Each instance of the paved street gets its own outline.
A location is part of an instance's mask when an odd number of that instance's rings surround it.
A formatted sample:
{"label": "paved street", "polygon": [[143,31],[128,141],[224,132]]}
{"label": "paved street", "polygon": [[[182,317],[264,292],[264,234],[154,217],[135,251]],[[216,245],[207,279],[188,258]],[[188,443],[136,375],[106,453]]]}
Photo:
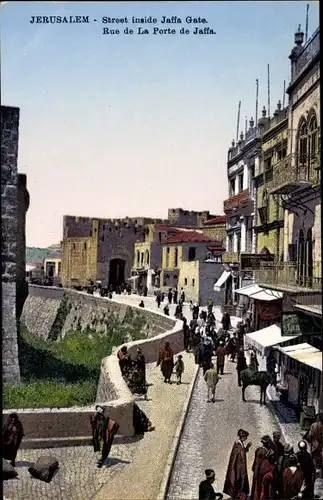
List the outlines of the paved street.
{"label": "paved street", "polygon": [[202,374],[199,374],[173,470],[170,486],[167,499],[197,499],[199,482],[205,478],[204,473],[205,468],[212,468],[216,471],[215,491],[222,492],[230,451],[239,428],[243,428],[250,433],[249,438],[253,445],[250,451],[248,463],[250,482],[252,478],[250,470],[255,450],[259,444],[259,439],[265,434],[270,434],[277,429],[276,421],[268,408],[259,406],[259,387],[249,387],[246,391],[247,403],[243,403],[241,397],[241,388],[237,386],[236,368],[235,364],[226,359],[225,370],[217,388],[215,404],[206,402],[206,389]]}

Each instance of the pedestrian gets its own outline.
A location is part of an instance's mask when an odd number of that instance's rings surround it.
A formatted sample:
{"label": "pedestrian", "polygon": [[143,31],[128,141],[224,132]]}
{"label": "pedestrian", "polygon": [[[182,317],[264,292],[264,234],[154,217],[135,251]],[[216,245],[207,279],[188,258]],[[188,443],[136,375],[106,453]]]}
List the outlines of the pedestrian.
{"label": "pedestrian", "polygon": [[132,361],[127,349],[127,346],[123,346],[117,353],[117,357],[119,361],[119,365],[122,375],[123,375],[130,369],[132,365]]}
{"label": "pedestrian", "polygon": [[142,352],[141,348],[137,348],[137,354],[136,361],[137,369],[139,374],[140,380],[142,383],[142,385],[146,385],[146,363],[144,354]]}
{"label": "pedestrian", "polygon": [[235,360],[235,358],[237,354],[238,344],[237,333],[235,332],[234,331],[233,336],[231,339],[231,357],[230,359],[233,363]]}
{"label": "pedestrian", "polygon": [[205,336],[206,337],[202,337],[202,361],[203,375],[205,375],[206,371],[210,368],[213,352],[212,344],[209,339]]}
{"label": "pedestrian", "polygon": [[175,318],[179,319],[182,314],[182,308],[181,304],[177,304],[175,310],[175,315],[174,313]]}
{"label": "pedestrian", "polygon": [[98,468],[101,468],[108,457],[115,437],[119,429],[119,424],[111,419],[105,415],[105,408],[97,405],[95,414],[91,416],[92,437],[92,441],[94,448],[94,452],[100,451],[101,446],[102,444],[102,452],[101,459],[98,460]]}
{"label": "pedestrian", "polygon": [[140,304],[139,302],[139,307],[144,308],[145,306],[143,300],[141,300]]}
{"label": "pedestrian", "polygon": [[182,382],[181,378],[185,368],[182,355],[178,355],[177,357],[177,361],[176,361],[174,366],[177,379],[177,385],[180,385]]}
{"label": "pedestrian", "polygon": [[195,315],[196,319],[199,317],[199,306],[197,302],[196,301],[193,305],[193,309],[192,314],[194,318]]}
{"label": "pedestrian", "polygon": [[294,453],[293,447],[287,442],[284,446],[284,455],[280,457],[276,463],[276,470],[277,486],[278,498],[283,498],[283,474],[285,469],[295,465],[295,461],[297,464],[297,460]]}
{"label": "pedestrian", "polygon": [[238,351],[237,358],[237,362],[236,367],[238,378],[238,385],[240,388],[242,384],[241,379],[241,372],[246,369],[247,369],[247,362],[245,356],[244,351],[242,348]]}
{"label": "pedestrian", "polygon": [[168,301],[170,305],[172,302],[173,295],[172,290],[170,287],[168,294]]}
{"label": "pedestrian", "polygon": [[178,297],[178,293],[177,289],[175,289],[173,295],[173,303],[176,304],[177,304]]}
{"label": "pedestrian", "polygon": [[147,297],[148,293],[148,287],[146,286],[144,286],[144,290],[143,293],[144,297]]}
{"label": "pedestrian", "polygon": [[164,302],[165,297],[165,293],[163,291],[161,294],[161,302]]}
{"label": "pedestrian", "polygon": [[185,293],[182,287],[181,289],[181,293],[180,297],[183,304],[184,304],[185,300]]}
{"label": "pedestrian", "polygon": [[169,307],[168,303],[167,303],[164,308],[163,311],[166,316],[169,316]]}
{"label": "pedestrian", "polygon": [[281,433],[277,431],[276,430],[273,434],[273,441],[274,449],[276,456],[276,460],[277,460],[282,456],[284,455],[284,446],[281,442]]}
{"label": "pedestrian", "polygon": [[201,482],[199,486],[199,500],[222,500],[223,496],[221,493],[216,493],[212,485],[214,483],[215,479],[215,473],[213,469],[206,469],[205,471],[206,479]]}
{"label": "pedestrian", "polygon": [[312,424],[309,431],[306,436],[306,440],[311,444],[311,455],[316,469],[320,471],[321,477],[323,477],[323,434],[323,413],[318,413],[318,421]]}
{"label": "pedestrian", "polygon": [[3,428],[2,436],[3,435],[2,441],[3,441],[2,448],[3,446],[3,458],[10,461],[11,465],[15,468],[15,463],[18,450],[24,436],[24,430],[23,425],[20,420],[17,413],[10,413]]}
{"label": "pedestrian", "polygon": [[160,308],[160,306],[162,299],[161,301],[161,296],[160,292],[158,292],[156,298],[157,307]]}
{"label": "pedestrian", "polygon": [[251,492],[251,498],[254,500],[260,500],[261,493],[262,487],[262,483],[264,475],[272,469],[265,460],[268,453],[270,450],[274,453],[272,440],[271,440],[270,436],[266,435],[261,438],[261,446],[256,449],[255,454],[254,461],[252,466],[253,478]]}
{"label": "pedestrian", "polygon": [[[275,452],[269,449],[266,455],[259,468],[258,476],[259,484],[259,489],[260,495],[259,500],[272,500],[276,499],[276,488],[275,465]],[[251,499],[256,500],[256,498],[251,495]]]}
{"label": "pedestrian", "polygon": [[299,495],[303,484],[304,479],[302,470],[298,461],[297,457],[293,454],[290,458],[290,462],[289,466],[283,469],[282,478],[281,495],[278,497],[284,500],[289,500],[293,499]]}
{"label": "pedestrian", "polygon": [[251,443],[244,445],[250,433],[242,429],[238,429],[237,438],[233,445],[230,456],[226,476],[223,492],[233,498],[237,498],[239,494],[243,493],[247,496],[249,493],[249,483],[247,469],[247,453],[251,447]]}
{"label": "pedestrian", "polygon": [[226,332],[230,330],[232,327],[231,328],[231,323],[230,316],[228,312],[225,312],[222,317],[221,323],[222,323],[223,330]]}
{"label": "pedestrian", "polygon": [[314,497],[314,485],[316,477],[316,470],[314,465],[313,460],[310,454],[307,450],[307,446],[306,442],[302,440],[298,444],[299,452],[296,453],[297,458],[303,473],[305,488],[302,492],[302,500],[312,500]]}
{"label": "pedestrian", "polygon": [[255,349],[252,349],[250,353],[250,364],[249,362],[250,369],[251,369],[256,372],[257,372],[259,368],[259,364],[256,353]]}
{"label": "pedestrian", "polygon": [[164,377],[164,382],[169,384],[171,383],[170,379],[172,374],[174,364],[173,359],[174,354],[169,342],[167,341],[166,341],[163,348],[159,351],[159,355],[157,363],[157,366],[161,365],[161,370]]}
{"label": "pedestrian", "polygon": [[224,368],[225,360],[226,350],[222,341],[220,341],[219,346],[216,350],[215,354],[217,359],[217,373],[223,375],[224,373]]}
{"label": "pedestrian", "polygon": [[209,369],[205,372],[204,377],[207,387],[207,402],[215,402],[215,392],[217,384],[218,384],[219,378],[218,374],[214,367],[214,363],[211,363]]}

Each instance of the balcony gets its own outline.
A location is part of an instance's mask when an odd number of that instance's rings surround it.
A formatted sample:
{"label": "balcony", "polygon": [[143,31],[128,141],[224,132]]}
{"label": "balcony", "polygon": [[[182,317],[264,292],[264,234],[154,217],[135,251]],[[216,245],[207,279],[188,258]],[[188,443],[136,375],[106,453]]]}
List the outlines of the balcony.
{"label": "balcony", "polygon": [[290,154],[273,166],[273,177],[271,194],[290,194],[303,188],[306,188],[320,183],[320,158],[318,155],[312,158],[302,155]]}
{"label": "balcony", "polygon": [[259,286],[293,293],[310,292],[322,293],[322,278],[299,276],[297,268],[297,263],[284,262],[282,263],[260,263],[260,270],[255,270],[255,280]]}
{"label": "balcony", "polygon": [[222,262],[227,263],[239,263],[240,261],[240,253],[236,252],[225,252],[222,256]]}
{"label": "balcony", "polygon": [[313,61],[315,57],[319,55],[320,51],[320,29],[318,28],[311,38],[307,42],[302,51],[297,58],[295,65],[293,69],[293,81],[295,81],[300,74],[303,73],[306,68],[310,65],[311,61]]}
{"label": "balcony", "polygon": [[241,206],[246,205],[250,200],[251,202],[250,194],[248,189],[242,191],[236,195],[233,196],[224,201],[224,212],[226,212],[237,209]]}

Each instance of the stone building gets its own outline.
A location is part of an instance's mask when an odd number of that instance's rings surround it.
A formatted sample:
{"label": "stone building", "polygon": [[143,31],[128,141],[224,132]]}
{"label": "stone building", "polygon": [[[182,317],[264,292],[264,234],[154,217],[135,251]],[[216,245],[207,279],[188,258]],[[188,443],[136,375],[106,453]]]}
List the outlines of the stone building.
{"label": "stone building", "polygon": [[[151,270],[161,266],[161,250],[159,238],[165,232],[154,229],[154,225],[168,226],[173,225],[184,227],[183,229],[200,225],[207,219],[212,217],[208,211],[198,212],[179,209],[168,209],[168,220],[141,217],[118,219],[104,219],[70,216],[64,216],[63,225],[62,255],[61,274],[62,285],[66,287],[87,287],[91,281],[100,281],[104,284],[115,286],[131,278],[131,270],[136,273],[138,269],[148,274],[148,261]],[[137,260],[138,250],[140,255],[139,262],[139,269]],[[143,263],[141,260],[143,253]]]}
{"label": "stone building", "polygon": [[222,258],[231,272],[226,274],[226,283],[221,283],[221,287],[225,287],[226,301],[235,302],[235,290],[245,285],[252,279],[252,275],[249,271],[243,272],[240,268],[241,253],[254,253],[256,248],[256,242],[254,229],[255,195],[253,179],[255,172],[259,166],[261,141],[259,129],[252,118],[249,122],[249,128],[246,133],[246,137],[241,131],[240,138],[236,145],[232,140],[232,146],[229,148],[227,166],[228,188],[229,197],[224,202],[224,212],[226,216],[227,224],[226,230],[227,234],[226,243],[226,252]]}
{"label": "stone building", "polygon": [[260,130],[262,141],[262,153],[258,168],[255,172],[254,182],[256,194],[256,202],[255,227],[257,246],[257,252],[261,253],[267,250],[278,261],[283,261],[284,211],[280,199],[270,194],[273,182],[273,170],[276,164],[286,157],[287,153],[288,121],[288,108],[282,109],[281,103],[279,102],[273,117],[266,117],[266,111],[264,107],[263,111],[263,115],[258,124]]}
{"label": "stone building", "polygon": [[[318,28],[310,39],[304,44],[304,35],[300,28],[295,35],[295,45],[289,57],[291,62],[291,80],[286,91],[289,97],[288,114],[287,155],[274,164],[272,184],[269,194],[280,203],[284,211],[283,262],[263,263],[259,270],[255,272],[255,277],[259,285],[283,294],[283,308],[282,327],[286,334],[290,328],[305,337],[312,346],[322,348],[322,280],[321,257],[321,185],[320,130],[320,29]],[[294,390],[293,399],[295,404],[306,405],[314,394],[322,412],[323,404],[322,373],[314,368],[309,359],[304,359],[293,368],[294,360],[287,367],[292,373]],[[309,398],[309,387],[313,395]]]}
{"label": "stone building", "polygon": [[226,215],[218,215],[213,218],[206,220],[200,228],[203,232],[204,235],[209,237],[215,240],[223,242],[224,246],[226,243],[227,232],[226,231]]}
{"label": "stone building", "polygon": [[29,204],[29,196],[26,185],[26,176],[18,173],[18,159],[19,125],[20,109],[13,107],[1,106],[1,187],[2,209],[2,342],[3,364],[3,378],[5,382],[16,383],[20,381],[20,374],[18,356],[17,323],[21,313],[24,301],[28,293],[25,277],[25,254],[26,250],[25,235],[25,219]]}
{"label": "stone building", "polygon": [[222,243],[203,235],[203,232],[193,231],[182,231],[165,239],[163,243],[162,266],[162,270],[160,280],[160,287],[162,291],[167,292],[170,288],[179,292],[183,289],[187,300],[197,300],[201,305],[205,305],[208,298],[216,299],[214,289],[214,283],[223,272],[222,257],[225,250]]}

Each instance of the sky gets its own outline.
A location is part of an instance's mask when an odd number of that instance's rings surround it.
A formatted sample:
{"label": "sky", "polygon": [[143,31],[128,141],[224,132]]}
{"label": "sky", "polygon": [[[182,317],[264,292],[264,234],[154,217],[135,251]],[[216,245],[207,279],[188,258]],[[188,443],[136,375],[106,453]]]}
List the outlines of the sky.
{"label": "sky", "polygon": [[[241,100],[240,131],[245,129],[245,118],[255,117],[256,79],[259,79],[259,110],[267,103],[267,63],[271,73],[271,114],[275,109],[278,101],[283,99],[283,82],[290,80],[290,62],[288,57],[294,44],[294,33],[300,24],[305,28],[306,1],[197,2],[6,2],[1,10],[2,82],[1,104],[20,108],[19,171],[26,174],[31,203],[27,215],[27,245],[41,247],[57,243],[62,239],[63,214],[108,218],[144,216],[166,218],[168,208],[180,207],[193,210],[209,210],[212,214],[223,213],[223,202],[228,196],[226,171],[227,151],[236,133],[238,104]],[[81,16],[90,16],[89,24],[30,24],[31,16]],[[197,25],[213,29],[217,34],[179,34],[181,28],[193,30],[196,25],[184,22],[187,16],[206,18],[208,24]],[[319,25],[318,2],[309,2],[309,37]],[[176,34],[138,35],[138,26],[152,31],[154,27],[176,29]],[[102,16],[128,18],[128,24],[102,24]],[[157,24],[131,24],[131,17],[157,17]],[[160,24],[162,16],[181,18],[182,24]],[[102,34],[103,28],[120,29],[120,35]],[[134,35],[123,34],[126,27],[134,30]]]}

